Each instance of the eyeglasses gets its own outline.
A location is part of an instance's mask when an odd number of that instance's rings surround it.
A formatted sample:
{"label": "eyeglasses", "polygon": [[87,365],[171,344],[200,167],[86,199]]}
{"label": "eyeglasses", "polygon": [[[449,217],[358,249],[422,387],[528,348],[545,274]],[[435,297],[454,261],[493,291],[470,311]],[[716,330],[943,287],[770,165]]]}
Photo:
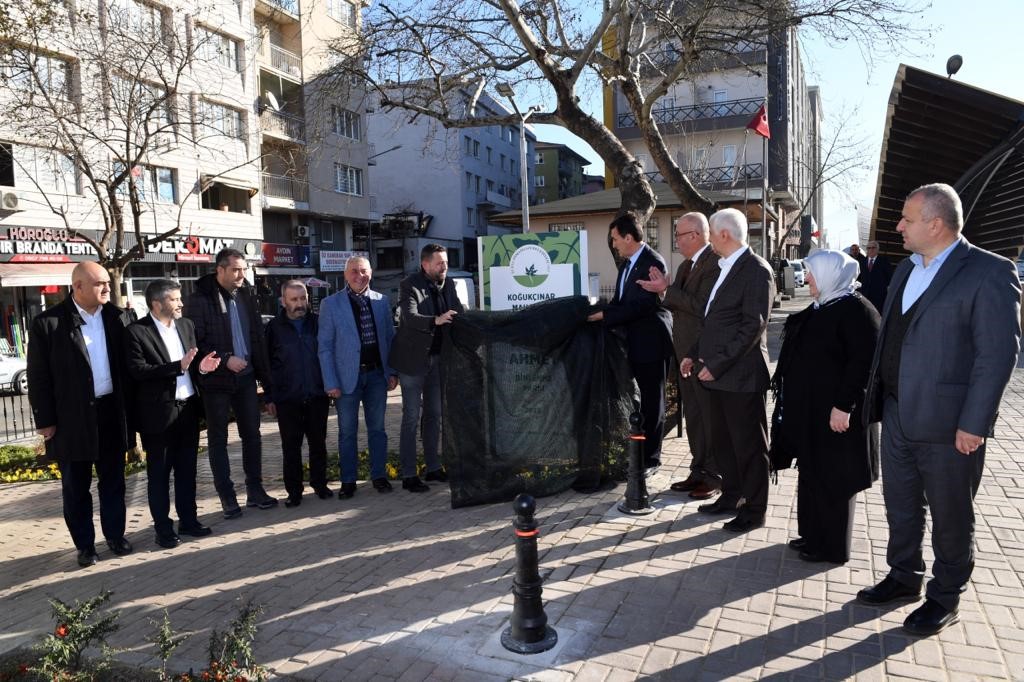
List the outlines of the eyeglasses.
{"label": "eyeglasses", "polygon": [[695,234],[698,232],[695,230],[690,230],[692,231],[679,232],[675,232],[674,235],[677,238],[685,236],[691,234]]}

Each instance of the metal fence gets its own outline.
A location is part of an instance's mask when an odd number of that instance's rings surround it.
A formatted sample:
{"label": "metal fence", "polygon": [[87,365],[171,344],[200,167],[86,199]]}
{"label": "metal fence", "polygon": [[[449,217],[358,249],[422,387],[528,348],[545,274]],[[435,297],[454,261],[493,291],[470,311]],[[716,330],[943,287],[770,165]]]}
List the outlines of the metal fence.
{"label": "metal fence", "polygon": [[27,439],[35,436],[35,426],[27,395],[17,395],[12,384],[0,384],[0,444],[5,444]]}

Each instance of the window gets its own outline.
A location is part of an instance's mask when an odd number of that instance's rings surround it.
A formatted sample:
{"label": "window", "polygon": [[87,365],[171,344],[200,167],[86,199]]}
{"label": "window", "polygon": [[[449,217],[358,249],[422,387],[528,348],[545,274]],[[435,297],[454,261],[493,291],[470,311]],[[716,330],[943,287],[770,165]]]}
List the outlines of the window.
{"label": "window", "polygon": [[362,170],[351,166],[335,163],[335,192],[357,196],[362,196]]}
{"label": "window", "polygon": [[125,77],[115,74],[110,80],[110,104],[114,114],[130,119],[129,124],[139,125],[145,122],[151,124],[150,129],[163,128],[172,124],[175,118],[172,104],[173,98],[168,96],[164,88],[129,77]]}
{"label": "window", "polygon": [[479,158],[480,156],[480,145],[479,141],[473,140],[472,143],[472,156]]}
{"label": "window", "polygon": [[320,228],[319,241],[323,244],[330,244],[334,242],[334,222],[327,220],[320,221]]}
{"label": "window", "polygon": [[583,223],[575,222],[577,223],[550,223],[548,226],[549,231],[555,232],[558,231],[585,231],[585,227]]}
{"label": "window", "polygon": [[506,141],[511,144],[513,142],[514,136],[516,132],[516,128],[510,127],[506,131]]}
{"label": "window", "polygon": [[22,49],[13,49],[4,61],[4,75],[12,89],[28,92],[42,91],[57,98],[70,99],[71,64],[63,59]]}
{"label": "window", "polygon": [[493,180],[487,180],[486,183],[486,187],[488,192],[493,192],[495,188],[495,184]]}
{"label": "window", "polygon": [[473,208],[466,208],[467,216],[467,225],[471,226],[475,223],[473,221],[474,219],[474,212]]}
{"label": "window", "polygon": [[488,164],[493,164],[493,156],[491,147],[487,147],[486,150],[486,159]]}
{"label": "window", "polygon": [[535,175],[535,187],[545,187],[545,180],[546,182],[545,176],[541,175]]}
{"label": "window", "polygon": [[173,204],[177,203],[177,192],[173,169],[168,168],[155,167],[145,167],[140,176],[138,182],[139,197],[141,201]]}
{"label": "window", "polygon": [[241,58],[242,52],[241,42],[230,37],[201,26],[196,26],[196,38],[198,42],[196,49],[198,56],[202,59],[236,71],[241,71],[243,62]]}
{"label": "window", "polygon": [[502,171],[506,170],[506,157],[504,154],[500,154],[500,167]]}
{"label": "window", "polygon": [[518,174],[517,173],[516,167],[517,163],[515,160],[510,160],[510,174],[514,175]]}
{"label": "window", "polygon": [[479,194],[481,190],[481,177],[477,175],[476,177],[475,175],[475,188],[477,193]]}
{"label": "window", "polygon": [[[70,157],[54,150],[28,146],[10,146],[12,165],[10,183],[0,183],[36,189],[45,193],[70,194],[78,194],[77,174],[74,163]],[[4,161],[0,161],[1,167]]]}
{"label": "window", "polygon": [[659,223],[657,217],[652,217],[647,222],[644,230],[645,238],[645,242],[653,249],[657,250],[659,242]]}
{"label": "window", "polygon": [[11,143],[0,143],[0,185],[14,187],[15,183],[13,156],[13,151]]}
{"label": "window", "polygon": [[466,155],[472,155],[472,139],[468,136],[464,136],[464,150]]}
{"label": "window", "polygon": [[472,174],[468,172],[465,173],[466,183],[466,189],[467,191],[472,189]]}
{"label": "window", "polygon": [[535,157],[535,165],[543,165],[544,163],[544,156],[543,152],[536,152]]}
{"label": "window", "polygon": [[360,115],[354,112],[346,110],[336,106],[332,106],[333,132],[341,136],[354,140],[361,140],[361,128]]}
{"label": "window", "polygon": [[330,17],[341,23],[356,28],[356,17],[353,5],[345,0],[327,0],[327,12]]}
{"label": "window", "polygon": [[159,7],[135,0],[115,0],[110,3],[108,12],[112,25],[127,35],[140,35],[146,39],[153,40],[161,37],[163,32],[162,23],[162,11]]}
{"label": "window", "polygon": [[251,207],[251,190],[215,180],[204,181],[204,188],[201,195],[201,208],[206,209],[249,214]]}
{"label": "window", "polygon": [[244,140],[245,134],[244,115],[242,111],[206,100],[200,100],[200,125],[204,125],[226,136]]}

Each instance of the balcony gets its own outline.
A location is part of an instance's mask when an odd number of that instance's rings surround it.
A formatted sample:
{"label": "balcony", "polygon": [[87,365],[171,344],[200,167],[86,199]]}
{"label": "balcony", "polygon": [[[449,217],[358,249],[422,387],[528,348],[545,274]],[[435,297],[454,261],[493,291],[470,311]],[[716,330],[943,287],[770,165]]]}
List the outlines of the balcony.
{"label": "balcony", "polygon": [[267,62],[271,68],[293,79],[299,83],[302,79],[302,66],[300,56],[288,50],[278,46],[268,41],[264,41],[261,47],[260,54]]}
{"label": "balcony", "polygon": [[273,14],[282,11],[294,17],[298,17],[299,11],[298,0],[259,0],[256,4],[256,9],[262,14]]}
{"label": "balcony", "polygon": [[292,140],[301,142],[305,140],[304,122],[303,118],[286,114],[269,109],[264,109],[260,114],[260,124],[263,133]]}
{"label": "balcony", "polygon": [[305,180],[287,176],[262,173],[262,189],[264,197],[290,200],[297,203],[308,203],[308,184]]}
{"label": "balcony", "polygon": [[[731,166],[708,167],[700,169],[682,171],[696,187],[707,188],[719,188],[733,185],[737,183],[755,179],[759,180],[763,178],[763,163],[755,163],[739,166],[735,165]],[[651,182],[665,182],[661,172],[653,171],[644,173]]]}
{"label": "balcony", "polygon": [[[657,124],[676,124],[736,116],[754,116],[764,101],[763,97],[705,103],[680,107],[655,109],[652,113],[654,119]],[[617,122],[618,128],[627,128],[636,127],[637,123],[634,115],[630,112],[618,114]]]}

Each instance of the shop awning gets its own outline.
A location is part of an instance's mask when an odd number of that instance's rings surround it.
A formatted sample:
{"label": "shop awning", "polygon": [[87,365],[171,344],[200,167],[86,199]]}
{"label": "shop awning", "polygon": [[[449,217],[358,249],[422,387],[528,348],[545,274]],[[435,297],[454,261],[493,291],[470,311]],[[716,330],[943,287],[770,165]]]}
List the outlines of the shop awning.
{"label": "shop awning", "polygon": [[261,276],[303,276],[308,277],[316,275],[314,268],[297,268],[275,267],[254,267],[255,274]]}
{"label": "shop awning", "polygon": [[44,264],[0,263],[0,285],[7,287],[21,287],[54,285],[69,286],[71,282],[71,273],[77,263],[48,263]]}
{"label": "shop awning", "polygon": [[253,186],[249,183],[243,180],[229,177],[203,174],[200,179],[200,187],[203,192],[214,184],[219,184],[231,188],[247,192],[251,197],[258,193],[259,188]]}

